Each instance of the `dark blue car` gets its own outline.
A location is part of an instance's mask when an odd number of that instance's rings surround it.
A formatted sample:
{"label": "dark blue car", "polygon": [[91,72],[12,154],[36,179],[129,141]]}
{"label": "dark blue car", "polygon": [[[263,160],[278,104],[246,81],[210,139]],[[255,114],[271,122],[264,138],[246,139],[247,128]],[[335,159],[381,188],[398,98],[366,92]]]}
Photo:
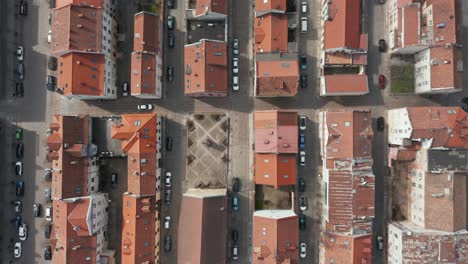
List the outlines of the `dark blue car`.
{"label": "dark blue car", "polygon": [[18,215],[17,217],[16,215],[15,224],[18,229],[22,224],[22,219],[20,215]]}
{"label": "dark blue car", "polygon": [[16,186],[16,196],[23,196],[24,194],[24,183],[21,179],[20,181],[17,181]]}
{"label": "dark blue car", "polygon": [[305,134],[301,132],[299,135],[299,146],[300,150],[305,150]]}

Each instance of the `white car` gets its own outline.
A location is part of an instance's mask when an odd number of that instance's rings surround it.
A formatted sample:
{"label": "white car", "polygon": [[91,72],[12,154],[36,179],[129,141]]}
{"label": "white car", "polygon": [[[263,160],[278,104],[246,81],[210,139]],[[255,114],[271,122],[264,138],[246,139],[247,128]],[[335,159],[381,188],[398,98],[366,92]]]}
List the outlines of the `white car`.
{"label": "white car", "polygon": [[238,260],[238,246],[236,243],[233,247],[233,254],[232,256],[233,260]]}
{"label": "white car", "polygon": [[45,217],[46,221],[51,222],[52,220],[52,207],[50,206],[48,206],[45,211]]}
{"label": "white car", "polygon": [[17,175],[21,176],[23,173],[23,162],[19,161],[15,163],[15,169],[16,175]]}
{"label": "white car", "polygon": [[23,241],[27,239],[27,226],[26,224],[22,224],[19,228],[18,230],[19,230],[18,232],[20,240]]}
{"label": "white car", "polygon": [[49,44],[50,42],[51,44],[51,35],[52,33],[50,29],[48,32],[47,40]]}
{"label": "white car", "polygon": [[167,187],[171,187],[171,172],[166,172],[165,179],[165,186]]}
{"label": "white car", "polygon": [[239,53],[239,40],[237,39],[233,39],[233,53],[234,55],[238,55]]}
{"label": "white car", "polygon": [[381,236],[377,236],[377,240],[378,248],[379,250],[383,250],[384,248],[384,244],[383,237]]}
{"label": "white car", "polygon": [[171,218],[170,216],[166,216],[165,219],[164,227],[165,229],[169,229],[170,227],[170,222]]}
{"label": "white car", "polygon": [[234,91],[238,91],[239,89],[239,77],[237,76],[233,76],[233,89]]}
{"label": "white car", "polygon": [[302,242],[300,245],[300,256],[301,258],[305,258],[306,256],[306,243]]}
{"label": "white car", "polygon": [[19,258],[21,257],[22,249],[21,242],[16,242],[14,248],[14,254],[15,258]]}
{"label": "white car", "polygon": [[300,164],[301,166],[305,166],[305,162],[306,160],[305,156],[305,154],[306,156],[305,151],[300,151]]}
{"label": "white car", "polygon": [[123,85],[122,89],[123,91],[122,95],[124,96],[128,96],[129,92],[128,86],[128,82],[124,82]]}
{"label": "white car", "polygon": [[140,104],[142,105],[138,105],[138,107],[137,107],[139,111],[146,111],[153,110],[153,108],[154,108],[152,104]]}
{"label": "white car", "polygon": [[306,116],[300,116],[299,119],[299,126],[300,130],[306,130],[306,124],[307,120]]}
{"label": "white car", "polygon": [[17,200],[14,204],[15,204],[15,212],[17,213],[21,213],[22,209],[22,205],[21,201]]}
{"label": "white car", "polygon": [[303,14],[307,13],[307,2],[302,2],[301,5],[301,11]]}
{"label": "white car", "polygon": [[23,61],[23,53],[24,51],[23,46],[18,46],[16,54],[17,54],[17,60],[19,61]]}
{"label": "white car", "polygon": [[237,58],[233,58],[233,72],[234,74],[238,74],[239,70],[239,59]]}

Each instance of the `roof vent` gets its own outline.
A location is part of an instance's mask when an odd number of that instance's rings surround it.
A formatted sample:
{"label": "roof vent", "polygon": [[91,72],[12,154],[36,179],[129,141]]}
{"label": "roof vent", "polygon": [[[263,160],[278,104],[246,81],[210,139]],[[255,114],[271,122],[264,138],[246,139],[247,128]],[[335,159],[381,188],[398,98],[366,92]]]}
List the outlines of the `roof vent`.
{"label": "roof vent", "polygon": [[282,147],[286,148],[290,146],[289,145],[288,143],[284,143],[283,145],[282,143]]}
{"label": "roof vent", "polygon": [[450,60],[444,60],[444,62],[442,63],[446,64],[450,64]]}
{"label": "roof vent", "polygon": [[81,18],[84,16],[83,13],[79,13],[77,16]]}
{"label": "roof vent", "polygon": [[82,24],[77,24],[78,29],[79,28],[82,28],[83,27]]}
{"label": "roof vent", "polygon": [[443,28],[447,25],[446,24],[442,22],[437,24],[437,28]]}

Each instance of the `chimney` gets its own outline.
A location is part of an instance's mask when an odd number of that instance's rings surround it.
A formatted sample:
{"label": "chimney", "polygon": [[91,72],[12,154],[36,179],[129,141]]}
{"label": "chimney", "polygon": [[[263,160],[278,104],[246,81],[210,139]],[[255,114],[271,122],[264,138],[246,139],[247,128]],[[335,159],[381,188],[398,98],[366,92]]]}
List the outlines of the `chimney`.
{"label": "chimney", "polygon": [[81,62],[79,61],[75,62],[78,64],[81,64]]}
{"label": "chimney", "polygon": [[83,13],[79,13],[78,16],[78,17],[82,18],[84,16]]}
{"label": "chimney", "polygon": [[77,24],[78,29],[79,28],[82,28],[83,27],[82,24]]}

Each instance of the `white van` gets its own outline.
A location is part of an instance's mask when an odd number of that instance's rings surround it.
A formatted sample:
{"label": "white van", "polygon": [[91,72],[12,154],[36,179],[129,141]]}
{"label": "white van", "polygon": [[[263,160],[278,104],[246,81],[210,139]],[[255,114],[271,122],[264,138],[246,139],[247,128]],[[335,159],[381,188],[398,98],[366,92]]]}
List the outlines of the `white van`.
{"label": "white van", "polygon": [[50,206],[49,205],[46,209],[45,213],[45,217],[46,221],[51,222],[52,220],[52,207]]}
{"label": "white van", "polygon": [[165,229],[169,229],[170,227],[170,221],[171,217],[170,216],[166,216],[165,218],[164,227]]}
{"label": "white van", "polygon": [[303,33],[307,33],[307,25],[308,23],[307,24],[307,20],[308,22],[307,17],[302,17],[301,20],[301,31],[299,32]]}
{"label": "white van", "polygon": [[307,13],[307,2],[302,2],[301,5],[301,11],[303,14]]}
{"label": "white van", "polygon": [[233,89],[234,91],[238,91],[239,89],[239,77],[237,76],[233,76]]}

